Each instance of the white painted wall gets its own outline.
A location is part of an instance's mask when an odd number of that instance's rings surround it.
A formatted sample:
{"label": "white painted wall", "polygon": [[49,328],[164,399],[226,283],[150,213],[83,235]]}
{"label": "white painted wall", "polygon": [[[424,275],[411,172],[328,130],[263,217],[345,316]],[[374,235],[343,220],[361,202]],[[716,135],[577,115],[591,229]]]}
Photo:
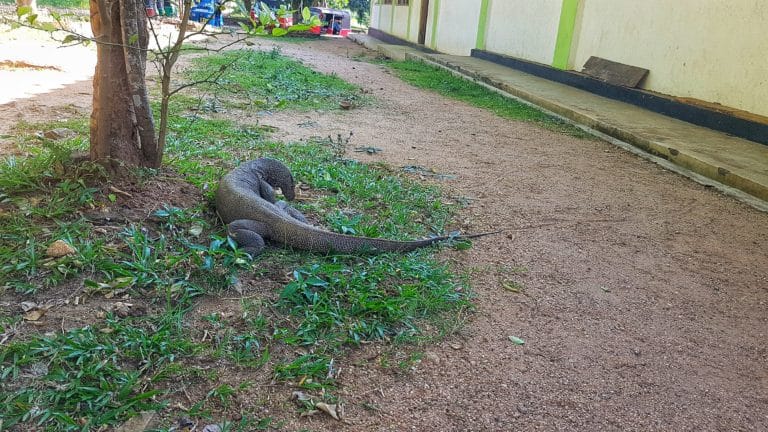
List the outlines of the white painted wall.
{"label": "white painted wall", "polygon": [[[422,1],[420,0],[410,0],[410,6],[411,10],[410,15],[410,33],[406,39],[414,43],[418,43],[419,24]],[[407,11],[406,9],[406,20],[407,18]]]}
{"label": "white painted wall", "polygon": [[490,0],[486,36],[486,50],[548,65],[552,64],[562,4],[562,0]]}
{"label": "white painted wall", "polygon": [[[768,117],[768,0],[581,0],[569,65],[573,70],[581,70],[588,57],[594,56],[649,69],[650,74],[643,84],[644,89],[670,95],[712,102]],[[486,40],[486,50],[548,65],[552,63],[560,16],[561,0],[490,0]],[[426,46],[448,54],[469,55],[476,41],[481,0],[440,0],[436,40],[433,45],[431,38],[435,0],[431,0],[427,21]],[[392,5],[373,5],[372,27],[410,41],[417,42],[420,0],[411,0],[411,28],[409,38],[407,28],[408,7],[396,6],[395,25],[390,29]]]}
{"label": "white painted wall", "polygon": [[374,28],[379,29],[380,5],[376,3],[376,0],[371,0],[371,6],[370,23],[370,27]]}
{"label": "white painted wall", "polygon": [[643,87],[661,93],[718,103],[768,117],[768,0],[583,0],[582,20],[575,36],[574,69],[580,70],[588,58],[593,55],[626,64],[647,68],[651,71]]}
{"label": "white painted wall", "polygon": [[[457,55],[468,55],[475,46],[481,4],[481,0],[440,0],[437,32],[435,49],[441,52]],[[427,38],[429,41],[432,30],[432,10],[429,17],[427,29]],[[434,0],[430,0],[430,8],[433,9]]]}
{"label": "white painted wall", "polygon": [[[421,5],[420,0],[411,0],[412,4],[410,36],[408,30],[409,6],[394,5],[382,5],[376,4],[372,5],[371,26],[376,29],[395,36],[399,38],[416,43],[418,38],[419,13]],[[394,21],[390,20],[394,15]]]}
{"label": "white painted wall", "polygon": [[373,5],[374,15],[372,15],[371,26],[384,32],[390,33],[390,27],[393,9],[391,4],[383,5],[385,4],[377,5]]}
{"label": "white painted wall", "polygon": [[[390,24],[392,25],[391,30],[388,32],[402,39],[407,39],[408,13],[408,6],[394,6],[394,21]],[[397,0],[392,0],[395,2]]]}

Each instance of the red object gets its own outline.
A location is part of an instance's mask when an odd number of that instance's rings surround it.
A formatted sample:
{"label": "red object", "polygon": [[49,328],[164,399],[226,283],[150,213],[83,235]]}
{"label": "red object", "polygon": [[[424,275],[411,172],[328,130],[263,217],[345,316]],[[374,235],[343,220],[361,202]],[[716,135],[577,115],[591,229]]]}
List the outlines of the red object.
{"label": "red object", "polygon": [[[322,23],[321,25],[310,29],[310,33],[317,35],[326,35],[338,37],[345,37],[351,32],[351,17],[349,12],[350,11],[317,7],[309,8],[311,13],[319,18]],[[336,33],[334,33],[334,27],[336,27]]]}
{"label": "red object", "polygon": [[[278,17],[277,19],[280,27],[286,29],[293,25],[293,17],[289,16],[284,17]],[[259,23],[258,15],[255,13],[255,9],[259,3],[257,1],[252,8],[250,12],[251,17],[254,22]]]}

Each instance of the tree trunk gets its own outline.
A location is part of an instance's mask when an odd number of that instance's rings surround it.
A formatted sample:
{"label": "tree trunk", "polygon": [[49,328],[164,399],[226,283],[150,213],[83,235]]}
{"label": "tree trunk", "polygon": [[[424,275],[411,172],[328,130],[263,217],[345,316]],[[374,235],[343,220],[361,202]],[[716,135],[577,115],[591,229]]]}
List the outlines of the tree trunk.
{"label": "tree trunk", "polygon": [[148,45],[147,19],[143,0],[90,0],[92,30],[97,42],[97,64],[93,81],[94,88],[93,107],[90,123],[90,155],[92,160],[98,161],[113,170],[120,171],[129,167],[159,167],[163,156],[158,150],[154,124],[145,83],[146,49]]}

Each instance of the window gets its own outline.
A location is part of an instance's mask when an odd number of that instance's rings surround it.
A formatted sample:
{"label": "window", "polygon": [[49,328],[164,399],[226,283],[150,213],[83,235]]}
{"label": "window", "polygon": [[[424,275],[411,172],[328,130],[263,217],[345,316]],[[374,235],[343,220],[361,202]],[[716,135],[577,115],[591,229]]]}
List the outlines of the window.
{"label": "window", "polygon": [[397,5],[400,6],[408,6],[409,4],[409,0],[397,0]]}

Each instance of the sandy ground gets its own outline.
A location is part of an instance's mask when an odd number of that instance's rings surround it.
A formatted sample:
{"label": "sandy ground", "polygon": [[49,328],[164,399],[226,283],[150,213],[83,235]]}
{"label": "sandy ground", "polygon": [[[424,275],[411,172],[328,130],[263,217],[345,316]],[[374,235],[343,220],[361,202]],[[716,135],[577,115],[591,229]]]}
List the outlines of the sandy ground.
{"label": "sandy ground", "polygon": [[[351,146],[375,146],[384,150],[378,154],[350,153],[350,157],[395,166],[420,165],[457,178],[440,182],[455,196],[467,198],[471,204],[460,215],[465,231],[505,230],[505,234],[478,240],[470,251],[445,252],[472,276],[477,306],[458,336],[427,348],[422,361],[405,373],[379,368],[376,356],[364,352],[341,373],[341,394],[346,403],[346,424],[318,417],[290,420],[285,429],[372,431],[649,430],[668,431],[768,430],[768,215],[600,141],[581,140],[542,130],[532,125],[501,119],[487,112],[416,89],[393,77],[381,66],[355,60],[366,50],[346,40],[326,40],[301,44],[280,43],[283,53],[296,57],[323,72],[331,72],[370,91],[378,102],[346,111],[323,113],[250,113],[250,121],[277,126],[284,140],[355,132]],[[68,109],[88,110],[90,81],[82,81],[51,92],[0,106],[2,129],[20,116],[42,121]],[[513,282],[523,287],[517,293],[504,288]],[[525,340],[524,346],[511,342],[510,335]]]}

